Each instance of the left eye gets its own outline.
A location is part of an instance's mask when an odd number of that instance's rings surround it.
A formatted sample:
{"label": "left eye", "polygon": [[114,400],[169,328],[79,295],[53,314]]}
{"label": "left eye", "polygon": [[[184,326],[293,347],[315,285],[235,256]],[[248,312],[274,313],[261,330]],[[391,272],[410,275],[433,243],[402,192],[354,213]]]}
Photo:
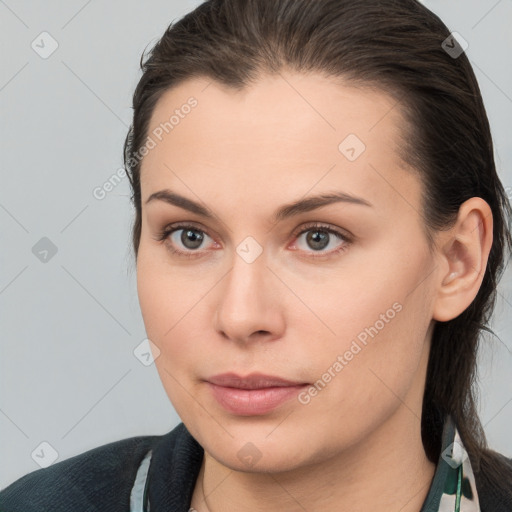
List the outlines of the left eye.
{"label": "left eye", "polygon": [[[302,235],[306,235],[304,240],[307,247],[301,246],[298,243],[299,249],[307,251],[311,250],[314,252],[321,252],[326,253],[335,252],[339,249],[344,249],[349,242],[348,238],[339,232],[331,228],[322,226],[317,227],[313,226],[303,230],[297,235],[297,241],[301,239]],[[342,242],[332,247],[333,243],[337,241]],[[329,247],[330,245],[332,250],[323,250]]]}

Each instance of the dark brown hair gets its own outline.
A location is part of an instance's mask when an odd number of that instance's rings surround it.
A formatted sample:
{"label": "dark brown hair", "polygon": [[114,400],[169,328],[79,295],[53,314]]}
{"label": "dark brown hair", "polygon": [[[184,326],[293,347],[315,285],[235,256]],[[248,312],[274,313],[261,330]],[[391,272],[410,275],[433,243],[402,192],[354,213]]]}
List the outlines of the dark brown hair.
{"label": "dark brown hair", "polygon": [[[454,57],[442,45],[451,32],[439,18],[416,0],[228,0],[208,0],[176,22],[170,25],[144,61],[144,51],[140,63],[143,74],[133,95],[134,118],[124,145],[124,163],[131,185],[135,216],[133,227],[133,248],[137,257],[141,229],[140,150],[148,136],[148,125],[156,103],[165,91],[193,77],[206,77],[239,90],[254,84],[263,73],[274,74],[286,69],[304,73],[313,72],[342,79],[345,83],[383,91],[395,99],[405,121],[399,154],[403,162],[416,172],[423,185],[422,212],[430,248],[435,231],[449,228],[455,221],[460,205],[472,196],[482,197],[489,205],[493,214],[493,243],[482,284],[474,301],[461,315],[449,322],[436,322],[429,359],[422,417],[422,438],[427,456],[434,462],[438,461],[443,420],[448,413],[453,416],[471,459],[475,465],[485,464],[487,471],[497,475],[499,469],[489,456],[485,435],[477,413],[475,384],[477,350],[483,331],[493,332],[486,326],[494,309],[498,282],[508,260],[506,252],[512,248],[510,229],[512,213],[510,204],[496,171],[490,127],[477,81],[466,54]],[[458,47],[456,40],[449,39],[449,45]]]}

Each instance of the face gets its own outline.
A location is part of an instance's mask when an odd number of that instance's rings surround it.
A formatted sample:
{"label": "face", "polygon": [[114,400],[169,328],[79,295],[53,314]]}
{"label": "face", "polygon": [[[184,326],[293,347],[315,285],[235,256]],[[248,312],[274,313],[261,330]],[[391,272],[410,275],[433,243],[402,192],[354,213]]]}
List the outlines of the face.
{"label": "face", "polygon": [[[154,109],[148,132],[149,140],[141,171],[142,226],[137,265],[138,294],[147,334],[155,346],[155,363],[168,396],[186,427],[212,457],[234,469],[247,469],[246,453],[259,459],[253,470],[286,470],[321,461],[370,439],[398,414],[419,421],[429,343],[434,286],[430,275],[434,266],[424,235],[420,213],[421,186],[418,177],[401,165],[396,150],[404,123],[394,100],[380,92],[358,89],[315,75],[282,74],[284,78],[267,76],[240,93],[205,79],[192,79],[165,93]],[[263,395],[246,391],[218,395],[207,380],[228,371],[243,376],[258,372],[306,385]],[[166,200],[161,190],[175,195]],[[299,201],[303,207],[286,208]],[[324,196],[324,203],[309,198]]]}

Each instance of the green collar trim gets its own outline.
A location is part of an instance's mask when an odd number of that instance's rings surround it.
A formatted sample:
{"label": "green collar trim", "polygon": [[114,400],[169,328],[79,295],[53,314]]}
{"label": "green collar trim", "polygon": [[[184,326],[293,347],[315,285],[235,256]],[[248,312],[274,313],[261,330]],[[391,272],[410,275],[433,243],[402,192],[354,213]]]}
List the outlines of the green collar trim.
{"label": "green collar trim", "polygon": [[420,512],[481,512],[479,502],[474,474],[471,463],[460,436],[452,417],[447,415],[443,429],[441,452],[429,492],[422,507]]}

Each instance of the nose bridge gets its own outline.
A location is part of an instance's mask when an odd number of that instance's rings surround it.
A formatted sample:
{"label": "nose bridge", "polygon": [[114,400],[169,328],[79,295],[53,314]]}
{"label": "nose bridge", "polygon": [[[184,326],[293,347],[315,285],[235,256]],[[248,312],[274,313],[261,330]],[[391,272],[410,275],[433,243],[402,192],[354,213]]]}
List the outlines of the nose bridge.
{"label": "nose bridge", "polygon": [[272,280],[272,274],[267,267],[267,261],[261,246],[256,246],[255,241],[246,239],[237,246],[233,259],[233,265],[226,278],[217,307],[217,328],[229,337],[243,340],[248,338],[253,332],[262,331],[274,332],[278,327],[275,321],[279,314],[277,306],[277,298]]}
{"label": "nose bridge", "polygon": [[232,268],[227,277],[227,284],[223,293],[222,302],[227,306],[231,307],[235,306],[235,311],[240,318],[250,310],[254,310],[259,307],[259,303],[265,294],[265,290],[268,280],[266,275],[267,271],[265,258],[262,253],[253,259],[246,258],[250,251],[240,254],[241,250],[245,248],[243,244],[240,244],[235,255],[234,254]]}

